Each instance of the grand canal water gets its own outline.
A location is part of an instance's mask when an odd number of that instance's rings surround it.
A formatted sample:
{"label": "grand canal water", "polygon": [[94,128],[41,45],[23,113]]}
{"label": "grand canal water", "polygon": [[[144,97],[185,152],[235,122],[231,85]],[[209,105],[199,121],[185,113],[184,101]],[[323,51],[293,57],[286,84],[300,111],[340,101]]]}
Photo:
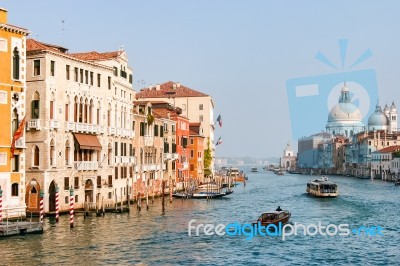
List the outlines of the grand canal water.
{"label": "grand canal water", "polygon": [[[67,216],[62,216],[59,225],[46,218],[45,231],[43,235],[36,235],[12,237],[0,240],[0,265],[103,265],[107,264],[124,265],[286,265],[324,265],[328,264],[341,265],[398,265],[400,258],[400,228],[399,224],[400,204],[400,187],[381,181],[361,180],[349,177],[333,176],[329,178],[339,184],[340,197],[333,199],[318,199],[310,197],[305,194],[306,183],[311,176],[299,175],[289,175],[279,176],[262,171],[257,173],[248,173],[249,180],[244,188],[242,184],[236,188],[234,193],[227,198],[209,201],[203,200],[174,200],[171,206],[167,200],[165,215],[161,215],[161,200],[157,199],[150,206],[150,210],[138,212],[135,205],[129,214],[108,214],[104,217],[77,217],[74,229],[70,230]],[[275,209],[278,205],[292,212],[291,222],[306,224],[349,224],[351,229],[360,226],[382,226],[383,236],[350,235],[346,236],[290,236],[284,242],[281,237],[255,236],[250,242],[243,236],[188,236],[188,222],[192,219],[196,219],[196,223],[228,224],[233,222],[246,223],[254,221],[261,212]]]}

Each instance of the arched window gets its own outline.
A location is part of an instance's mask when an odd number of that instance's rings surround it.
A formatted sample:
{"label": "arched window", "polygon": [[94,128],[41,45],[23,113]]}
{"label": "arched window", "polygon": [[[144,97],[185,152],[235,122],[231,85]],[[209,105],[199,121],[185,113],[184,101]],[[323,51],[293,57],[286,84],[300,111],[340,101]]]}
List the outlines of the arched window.
{"label": "arched window", "polygon": [[35,146],[33,152],[33,166],[38,167],[39,165],[39,156],[40,158],[39,150],[38,146]]}
{"label": "arched window", "polygon": [[13,53],[13,79],[18,80],[19,80],[20,73],[20,59],[19,52],[17,47],[15,47]]}
{"label": "arched window", "polygon": [[36,186],[35,188],[34,185],[31,189],[30,193],[32,194],[36,194],[37,192]]}
{"label": "arched window", "polygon": [[69,141],[67,140],[65,144],[65,165],[68,165],[66,166],[70,165],[70,150],[71,152]]}
{"label": "arched window", "polygon": [[39,111],[40,97],[38,92],[35,92],[31,104],[32,109],[31,110],[31,115],[32,119],[38,119],[39,117]]}
{"label": "arched window", "polygon": [[19,187],[18,183],[13,183],[11,187],[11,196],[15,196],[14,197],[18,196],[19,192],[18,194]]}
{"label": "arched window", "polygon": [[55,166],[56,164],[56,153],[54,140],[51,140],[50,145],[50,164],[51,166]]}
{"label": "arched window", "polygon": [[12,134],[14,135],[19,126],[18,115],[18,113],[16,107],[13,111],[12,116]]}

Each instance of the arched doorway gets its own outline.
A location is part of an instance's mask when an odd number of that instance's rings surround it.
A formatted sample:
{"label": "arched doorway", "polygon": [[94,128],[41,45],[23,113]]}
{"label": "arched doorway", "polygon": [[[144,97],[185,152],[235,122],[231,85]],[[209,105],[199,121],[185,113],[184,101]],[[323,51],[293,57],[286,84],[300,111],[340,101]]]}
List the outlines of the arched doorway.
{"label": "arched doorway", "polygon": [[50,184],[49,189],[49,212],[54,212],[56,210],[55,205],[55,198],[56,194],[55,183],[53,180]]}
{"label": "arched doorway", "polygon": [[28,213],[29,212],[39,212],[39,207],[40,198],[39,200],[40,194],[40,186],[38,182],[34,179],[33,179],[27,184],[26,189],[26,195],[25,199]]}
{"label": "arched doorway", "polygon": [[85,185],[85,201],[92,202],[93,202],[93,181],[91,179],[87,179],[89,180],[86,180]]}
{"label": "arched doorway", "polygon": [[286,169],[289,169],[290,167],[290,162],[288,161],[286,161]]}

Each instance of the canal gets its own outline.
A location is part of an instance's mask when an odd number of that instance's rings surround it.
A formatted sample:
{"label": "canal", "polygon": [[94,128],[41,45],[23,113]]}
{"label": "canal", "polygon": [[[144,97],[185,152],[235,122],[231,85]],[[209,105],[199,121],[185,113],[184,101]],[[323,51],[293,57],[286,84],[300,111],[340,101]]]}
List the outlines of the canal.
{"label": "canal", "polygon": [[[161,199],[155,199],[148,211],[144,208],[139,212],[134,204],[130,213],[115,214],[107,213],[105,217],[91,217],[84,219],[82,215],[76,217],[75,228],[69,229],[69,216],[61,216],[59,224],[55,224],[53,220],[45,218],[44,235],[19,236],[0,239],[0,265],[73,265],[77,264],[90,265],[226,265],[317,265],[322,264],[349,265],[395,265],[400,261],[400,228],[399,224],[400,204],[400,187],[383,181],[360,180],[352,177],[333,176],[329,179],[338,183],[340,196],[332,199],[320,199],[309,197],[305,192],[307,181],[312,177],[304,175],[286,175],[280,176],[262,170],[257,173],[248,173],[249,179],[245,186],[239,185],[233,194],[225,198],[208,201],[204,200],[186,200],[174,199],[172,205],[166,199],[166,213],[162,215]],[[201,232],[199,236],[188,236],[188,224],[190,220],[195,219],[194,225],[201,223],[210,224],[251,223],[264,211],[274,210],[278,205],[292,212],[291,223],[312,224],[349,224],[349,229],[376,226],[382,227],[382,235],[371,236],[364,233],[356,234],[352,232],[347,236],[323,236],[318,234],[314,236],[289,236],[284,240],[278,236],[255,236],[249,241],[244,235],[230,236],[226,234],[222,236],[208,236]]]}

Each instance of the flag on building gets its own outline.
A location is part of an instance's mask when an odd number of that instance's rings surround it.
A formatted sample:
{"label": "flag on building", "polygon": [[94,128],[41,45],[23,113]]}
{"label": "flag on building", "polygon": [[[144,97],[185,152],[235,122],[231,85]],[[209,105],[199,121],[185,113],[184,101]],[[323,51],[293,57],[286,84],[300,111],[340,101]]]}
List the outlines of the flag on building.
{"label": "flag on building", "polygon": [[220,145],[221,143],[222,145],[222,140],[220,136],[217,142],[216,141],[216,146]]}
{"label": "flag on building", "polygon": [[14,134],[10,150],[11,156],[12,159],[14,157],[15,143],[16,141],[22,137],[24,133],[25,121],[26,115],[18,127],[18,128]]}
{"label": "flag on building", "polygon": [[222,119],[220,114],[217,118],[217,122],[218,122],[220,127],[222,127]]}

